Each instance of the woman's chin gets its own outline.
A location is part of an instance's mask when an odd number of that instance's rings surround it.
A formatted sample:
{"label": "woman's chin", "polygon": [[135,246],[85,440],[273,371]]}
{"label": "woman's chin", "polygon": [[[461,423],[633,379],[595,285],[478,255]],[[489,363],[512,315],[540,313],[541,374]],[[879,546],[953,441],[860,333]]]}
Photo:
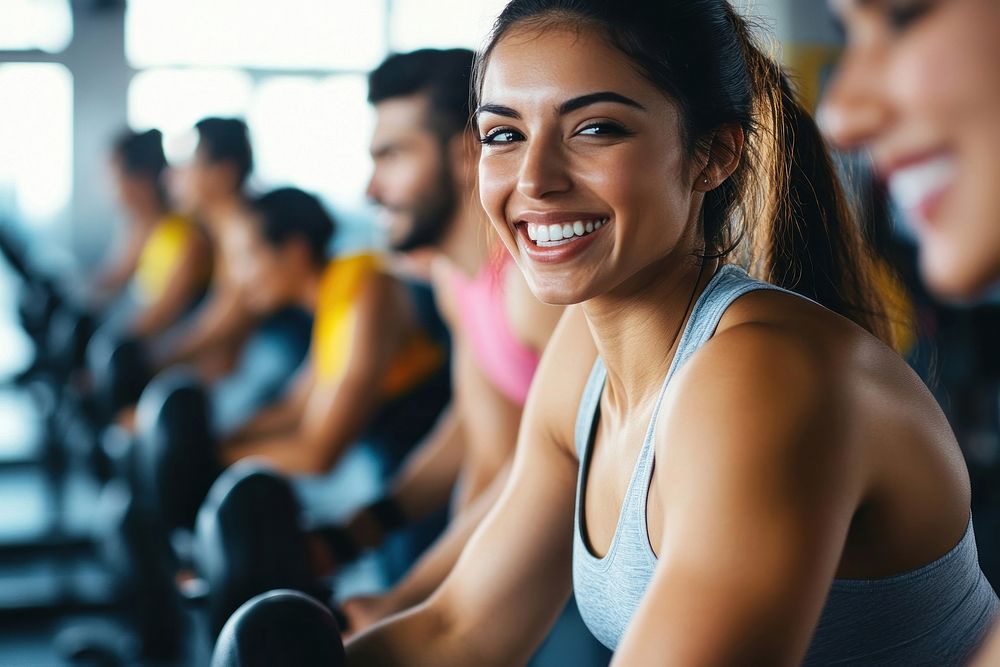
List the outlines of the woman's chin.
{"label": "woman's chin", "polygon": [[536,299],[545,304],[553,306],[568,306],[575,305],[587,300],[591,295],[582,291],[579,284],[568,284],[564,281],[540,280],[535,277],[528,279],[529,286]]}
{"label": "woman's chin", "polygon": [[977,258],[974,252],[965,252],[960,248],[933,248],[926,246],[921,250],[920,262],[922,274],[929,290],[939,298],[952,302],[974,302],[983,298],[1000,286],[1000,252],[994,257]]}

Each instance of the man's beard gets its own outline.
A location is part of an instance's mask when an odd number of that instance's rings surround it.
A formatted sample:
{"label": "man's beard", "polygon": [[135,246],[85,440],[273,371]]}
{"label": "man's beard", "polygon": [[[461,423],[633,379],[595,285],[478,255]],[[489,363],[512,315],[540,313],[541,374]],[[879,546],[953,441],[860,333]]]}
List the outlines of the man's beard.
{"label": "man's beard", "polygon": [[412,223],[406,235],[400,239],[391,242],[393,251],[407,252],[437,244],[446,232],[456,208],[457,195],[449,169],[443,166],[432,191],[427,192],[425,197],[411,209]]}

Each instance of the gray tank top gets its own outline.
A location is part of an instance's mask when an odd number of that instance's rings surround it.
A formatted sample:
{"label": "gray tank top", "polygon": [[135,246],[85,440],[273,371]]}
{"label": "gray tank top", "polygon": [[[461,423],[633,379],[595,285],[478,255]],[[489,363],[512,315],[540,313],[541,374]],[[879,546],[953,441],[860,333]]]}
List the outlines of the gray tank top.
{"label": "gray tank top", "polygon": [[[957,666],[964,664],[982,640],[1000,608],[996,595],[980,570],[971,520],[962,539],[952,550],[929,565],[901,575],[875,580],[834,580],[804,664],[815,665]],[[596,361],[583,394],[574,433],[580,464],[575,513],[573,567],[574,589],[581,615],[592,633],[612,651],[617,647],[652,578],[657,562],[647,534],[646,499],[652,471],[656,417],[666,388],[673,374],[713,335],[724,312],[734,300],[751,291],[780,288],[750,278],[740,267],[722,266],[696,302],[657,400],[624,500],[610,548],[603,559],[595,556],[583,538],[583,500],[599,403],[607,373],[600,358]]]}

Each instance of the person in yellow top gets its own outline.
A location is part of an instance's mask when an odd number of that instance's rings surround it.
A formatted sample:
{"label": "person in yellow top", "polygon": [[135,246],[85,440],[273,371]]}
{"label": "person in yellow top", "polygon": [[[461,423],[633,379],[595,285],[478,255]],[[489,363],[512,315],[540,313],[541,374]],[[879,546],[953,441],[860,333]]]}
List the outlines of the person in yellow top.
{"label": "person in yellow top", "polygon": [[245,185],[253,169],[253,152],[246,123],[241,118],[203,118],[195,124],[198,141],[192,158],[176,168],[171,179],[171,192],[182,211],[196,218],[203,227],[211,243],[214,267],[211,284],[203,306],[180,325],[173,339],[153,352],[155,366],[161,370],[177,364],[185,364],[195,368],[202,379],[211,382],[237,371],[245,344],[262,322],[244,307],[244,298],[234,283],[227,238],[231,221],[240,214],[246,199]]}
{"label": "person in yellow top", "polygon": [[[398,435],[408,430],[414,437],[393,438],[410,441],[389,446],[408,448],[432,425],[447,397],[426,387],[447,376],[445,347],[431,337],[408,287],[385,271],[379,258],[371,253],[327,259],[327,249],[335,227],[332,220],[315,197],[294,188],[280,188],[249,203],[246,213],[232,231],[234,257],[239,257],[235,272],[250,309],[262,315],[296,303],[315,315],[309,360],[286,398],[259,413],[222,445],[221,459],[228,464],[250,456],[264,457],[275,468],[290,474],[317,474],[330,470],[352,443],[373,431]],[[397,451],[389,454],[396,463],[403,452]]]}
{"label": "person in yellow top", "polygon": [[126,239],[122,251],[98,279],[97,290],[109,296],[118,295],[131,284],[136,307],[127,327],[130,333],[141,338],[153,337],[162,333],[177,321],[204,292],[211,270],[210,248],[206,236],[192,221],[171,211],[166,197],[164,178],[167,162],[163,150],[161,133],[155,129],[140,133],[129,130],[118,137],[113,146],[111,164],[118,200],[127,217]]}

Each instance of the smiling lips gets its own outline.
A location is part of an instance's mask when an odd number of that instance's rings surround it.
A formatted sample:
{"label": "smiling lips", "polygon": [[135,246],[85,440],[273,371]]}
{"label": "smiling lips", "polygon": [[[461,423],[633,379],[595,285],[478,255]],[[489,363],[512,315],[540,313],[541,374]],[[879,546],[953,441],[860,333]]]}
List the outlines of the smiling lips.
{"label": "smiling lips", "polygon": [[600,229],[608,220],[603,219],[579,220],[571,222],[549,224],[527,223],[527,234],[530,240],[535,242],[540,247],[551,247],[569,242],[576,238],[586,236]]}
{"label": "smiling lips", "polygon": [[944,196],[956,180],[956,160],[950,155],[939,155],[892,171],[888,179],[888,186],[892,198],[896,203],[908,216],[926,224],[933,215]]}

